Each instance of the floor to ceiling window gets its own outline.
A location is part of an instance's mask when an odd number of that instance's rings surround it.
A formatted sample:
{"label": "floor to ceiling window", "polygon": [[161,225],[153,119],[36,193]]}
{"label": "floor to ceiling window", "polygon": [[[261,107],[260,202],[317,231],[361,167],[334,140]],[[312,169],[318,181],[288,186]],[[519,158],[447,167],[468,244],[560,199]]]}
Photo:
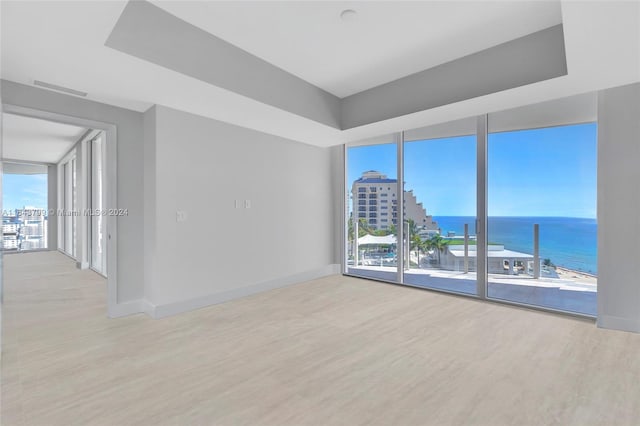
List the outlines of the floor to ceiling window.
{"label": "floor to ceiling window", "polygon": [[474,295],[481,298],[595,316],[597,291],[596,150],[595,94],[587,94],[402,132],[392,136],[348,147],[346,151],[346,188],[348,192],[345,273],[437,290]]}
{"label": "floor to ceiling window", "polygon": [[596,315],[597,265],[596,178],[596,123],[581,124],[489,133],[488,141],[488,238],[490,242],[488,249],[488,297],[580,313]]}
{"label": "floor to ceiling window", "polygon": [[76,156],[74,149],[64,160],[60,162],[58,166],[59,184],[59,204],[62,208],[58,209],[59,225],[59,247],[63,252],[72,257],[76,258],[76,231],[78,211],[77,208]]}
{"label": "floor to ceiling window", "polygon": [[104,162],[106,145],[104,142],[104,133],[102,131],[87,143],[90,158],[89,165],[90,173],[88,174],[90,181],[90,209],[92,213],[89,217],[90,243],[90,265],[92,269],[101,274],[106,275],[107,250],[106,249],[106,218],[102,213],[106,204],[105,195],[104,184],[106,180]]}
{"label": "floor to ceiling window", "polygon": [[46,249],[48,244],[48,172],[48,165],[11,162],[4,162],[2,186],[3,198],[2,202],[3,208],[3,251],[24,251]]}
{"label": "floor to ceiling window", "polygon": [[449,291],[476,294],[477,289],[476,276],[476,153],[475,118],[408,131],[404,135],[404,206],[405,246],[404,283],[419,286]]}
{"label": "floor to ceiling window", "polygon": [[[346,169],[348,202],[347,203],[347,255],[346,268],[347,272],[354,275],[392,281],[397,280],[397,266],[398,262],[397,243],[398,209],[398,198],[397,163],[397,144],[392,142],[373,145],[350,147],[347,152],[347,165]],[[393,137],[388,137],[386,141],[393,141]]]}

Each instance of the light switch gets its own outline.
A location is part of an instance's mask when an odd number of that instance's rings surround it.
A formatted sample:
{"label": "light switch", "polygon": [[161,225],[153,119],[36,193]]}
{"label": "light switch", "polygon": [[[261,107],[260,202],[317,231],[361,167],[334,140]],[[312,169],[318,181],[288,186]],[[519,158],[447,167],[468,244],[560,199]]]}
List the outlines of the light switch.
{"label": "light switch", "polygon": [[244,203],[245,208],[247,209],[251,208],[251,200],[245,200]]}
{"label": "light switch", "polygon": [[235,200],[235,208],[237,209],[241,207],[240,200]]}

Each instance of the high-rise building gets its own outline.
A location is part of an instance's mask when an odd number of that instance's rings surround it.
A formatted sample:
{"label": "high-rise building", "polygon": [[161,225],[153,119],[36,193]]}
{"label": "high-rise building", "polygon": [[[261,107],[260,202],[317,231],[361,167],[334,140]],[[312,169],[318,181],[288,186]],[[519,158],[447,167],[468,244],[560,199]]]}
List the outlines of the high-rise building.
{"label": "high-rise building", "polygon": [[19,237],[19,250],[29,250],[46,248],[46,242],[45,238],[46,230],[46,210],[26,206],[22,209],[16,212],[20,222]]}
{"label": "high-rise building", "polygon": [[4,216],[3,221],[2,230],[3,244],[2,248],[5,250],[18,250],[18,235],[19,225],[15,221],[15,216]]}
{"label": "high-rise building", "polygon": [[[353,217],[359,219],[365,219],[371,229],[389,230],[392,225],[397,226],[397,205],[398,201],[397,192],[397,179],[391,179],[378,171],[370,170],[362,174],[361,178],[357,179],[352,185]],[[438,225],[426,211],[422,203],[418,202],[412,191],[404,191],[404,218],[413,220],[415,224],[424,230],[438,232]]]}

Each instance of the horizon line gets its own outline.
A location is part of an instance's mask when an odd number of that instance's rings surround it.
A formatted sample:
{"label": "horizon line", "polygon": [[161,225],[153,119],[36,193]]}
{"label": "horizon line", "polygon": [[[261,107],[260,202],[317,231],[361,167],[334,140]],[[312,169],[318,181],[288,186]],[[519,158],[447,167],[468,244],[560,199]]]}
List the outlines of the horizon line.
{"label": "horizon line", "polygon": [[[572,216],[550,215],[488,215],[487,218],[560,218],[583,219],[597,219],[597,217],[577,216]],[[462,215],[440,214],[430,214],[430,216],[435,217],[478,217],[474,215]]]}

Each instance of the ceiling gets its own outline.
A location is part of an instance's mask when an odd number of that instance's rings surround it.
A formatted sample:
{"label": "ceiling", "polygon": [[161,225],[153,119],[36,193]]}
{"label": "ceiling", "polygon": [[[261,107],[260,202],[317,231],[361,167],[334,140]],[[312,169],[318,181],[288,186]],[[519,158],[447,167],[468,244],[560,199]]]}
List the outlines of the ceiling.
{"label": "ceiling", "polygon": [[[427,125],[640,81],[640,2],[595,1],[529,2],[524,1],[372,2],[153,2],[164,10],[338,97],[344,97],[558,23],[563,22],[568,75],[445,105],[346,130],[341,130],[107,47],[105,43],[127,3],[123,1],[47,2],[2,1],[2,53],[0,75],[4,79],[30,85],[39,80],[86,92],[89,99],[139,111],[158,104],[319,146],[328,146]],[[342,22],[338,16],[343,9],[356,9],[357,17],[351,22]]]}
{"label": "ceiling", "polygon": [[[519,1],[462,2],[456,1],[407,2],[397,1],[367,2],[195,2],[155,0],[153,3],[174,15],[237,46],[341,98],[490,47],[561,23],[560,1]],[[347,22],[340,19],[340,12],[346,9],[356,10],[356,18]]]}
{"label": "ceiling", "polygon": [[65,124],[11,114],[2,114],[3,159],[49,163],[57,163],[85,133],[88,129]]}

